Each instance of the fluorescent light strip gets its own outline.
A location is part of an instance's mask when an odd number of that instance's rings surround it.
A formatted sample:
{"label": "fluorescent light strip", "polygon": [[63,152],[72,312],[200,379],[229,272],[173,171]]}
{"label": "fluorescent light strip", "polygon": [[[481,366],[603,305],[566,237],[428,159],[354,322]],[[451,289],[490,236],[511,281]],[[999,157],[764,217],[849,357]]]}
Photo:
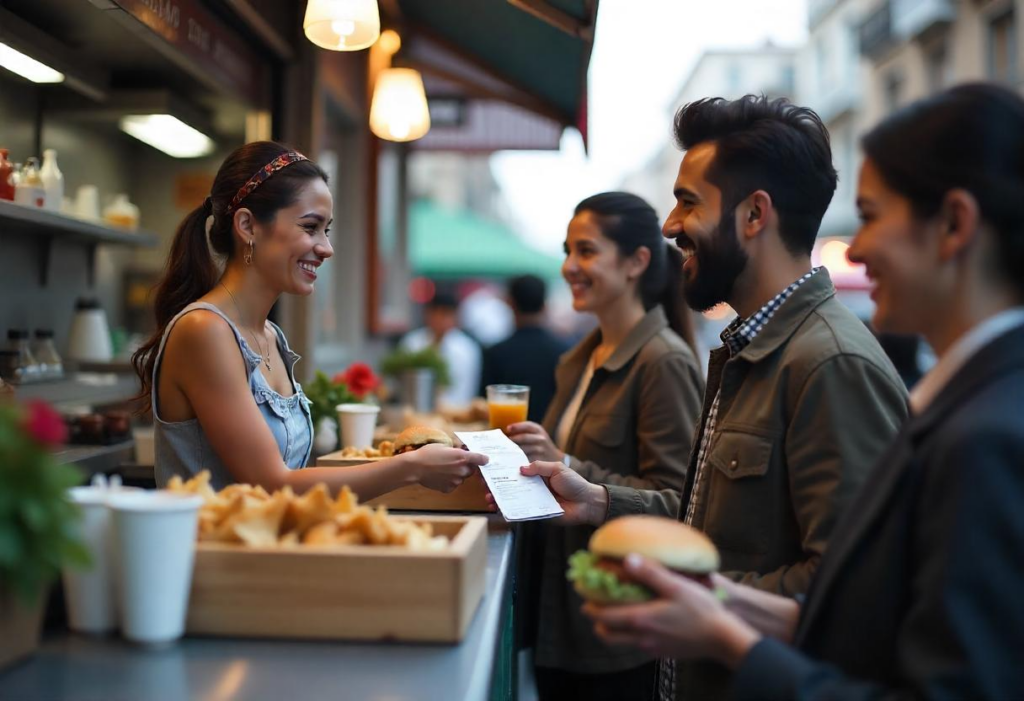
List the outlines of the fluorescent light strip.
{"label": "fluorescent light strip", "polygon": [[141,141],[173,157],[180,158],[193,158],[207,155],[213,151],[214,143],[209,137],[173,116],[166,114],[152,114],[148,115],[128,115],[121,118],[120,129]]}
{"label": "fluorescent light strip", "polygon": [[1,42],[0,44],[0,65],[12,72],[35,83],[62,83],[65,79],[65,75]]}

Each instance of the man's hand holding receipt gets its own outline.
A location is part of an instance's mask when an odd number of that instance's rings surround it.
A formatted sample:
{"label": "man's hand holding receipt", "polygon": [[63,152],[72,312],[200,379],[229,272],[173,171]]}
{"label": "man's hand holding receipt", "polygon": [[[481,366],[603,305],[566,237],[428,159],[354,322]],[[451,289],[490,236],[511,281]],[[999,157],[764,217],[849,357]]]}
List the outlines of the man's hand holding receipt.
{"label": "man's hand holding receipt", "polygon": [[480,467],[480,471],[503,517],[509,522],[535,520],[561,516],[564,512],[541,477],[521,475],[520,468],[530,462],[524,452],[499,429],[489,431],[469,432],[457,432],[456,436],[472,451],[485,454],[490,458],[488,464]]}

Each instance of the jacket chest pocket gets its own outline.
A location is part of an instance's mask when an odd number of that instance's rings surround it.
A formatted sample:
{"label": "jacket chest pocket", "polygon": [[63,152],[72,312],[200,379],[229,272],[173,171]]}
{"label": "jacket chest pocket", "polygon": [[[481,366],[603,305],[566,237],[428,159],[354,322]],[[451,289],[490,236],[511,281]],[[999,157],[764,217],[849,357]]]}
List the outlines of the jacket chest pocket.
{"label": "jacket chest pocket", "polygon": [[628,417],[621,414],[596,414],[587,416],[583,424],[580,428],[580,434],[587,441],[607,449],[619,448],[625,440],[628,421]]}
{"label": "jacket chest pocket", "polygon": [[732,430],[722,430],[719,434],[707,458],[707,465],[709,485],[708,501],[704,524],[706,531],[719,548],[738,552],[758,554],[766,552],[773,528],[771,521],[776,499],[769,467],[774,446],[774,440],[768,436]]}

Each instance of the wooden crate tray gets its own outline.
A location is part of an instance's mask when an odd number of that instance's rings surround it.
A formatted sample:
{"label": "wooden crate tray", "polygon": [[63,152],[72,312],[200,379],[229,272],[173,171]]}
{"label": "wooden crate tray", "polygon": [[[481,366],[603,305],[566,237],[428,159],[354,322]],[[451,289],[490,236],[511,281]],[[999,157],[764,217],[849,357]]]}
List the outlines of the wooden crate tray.
{"label": "wooden crate tray", "polygon": [[482,517],[395,517],[432,525],[435,534],[452,538],[448,549],[438,552],[413,552],[394,546],[341,546],[334,548],[251,548],[239,544],[198,543],[187,620],[187,633],[201,635],[314,639],[457,642],[463,638],[482,597],[485,583],[487,520]]}

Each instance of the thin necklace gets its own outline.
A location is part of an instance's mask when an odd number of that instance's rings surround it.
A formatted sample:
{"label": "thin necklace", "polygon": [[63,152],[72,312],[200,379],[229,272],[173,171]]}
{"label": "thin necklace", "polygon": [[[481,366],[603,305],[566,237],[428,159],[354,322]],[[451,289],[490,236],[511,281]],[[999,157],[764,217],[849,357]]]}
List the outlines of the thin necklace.
{"label": "thin necklace", "polygon": [[[258,352],[263,363],[269,372],[271,370],[269,348],[268,342],[266,353],[264,353],[262,345],[259,343],[257,335],[250,329],[248,329],[257,346]],[[222,281],[219,281],[220,286],[228,293],[239,316],[240,322],[242,322],[244,327],[244,320],[237,302],[229,289],[224,285]]]}

